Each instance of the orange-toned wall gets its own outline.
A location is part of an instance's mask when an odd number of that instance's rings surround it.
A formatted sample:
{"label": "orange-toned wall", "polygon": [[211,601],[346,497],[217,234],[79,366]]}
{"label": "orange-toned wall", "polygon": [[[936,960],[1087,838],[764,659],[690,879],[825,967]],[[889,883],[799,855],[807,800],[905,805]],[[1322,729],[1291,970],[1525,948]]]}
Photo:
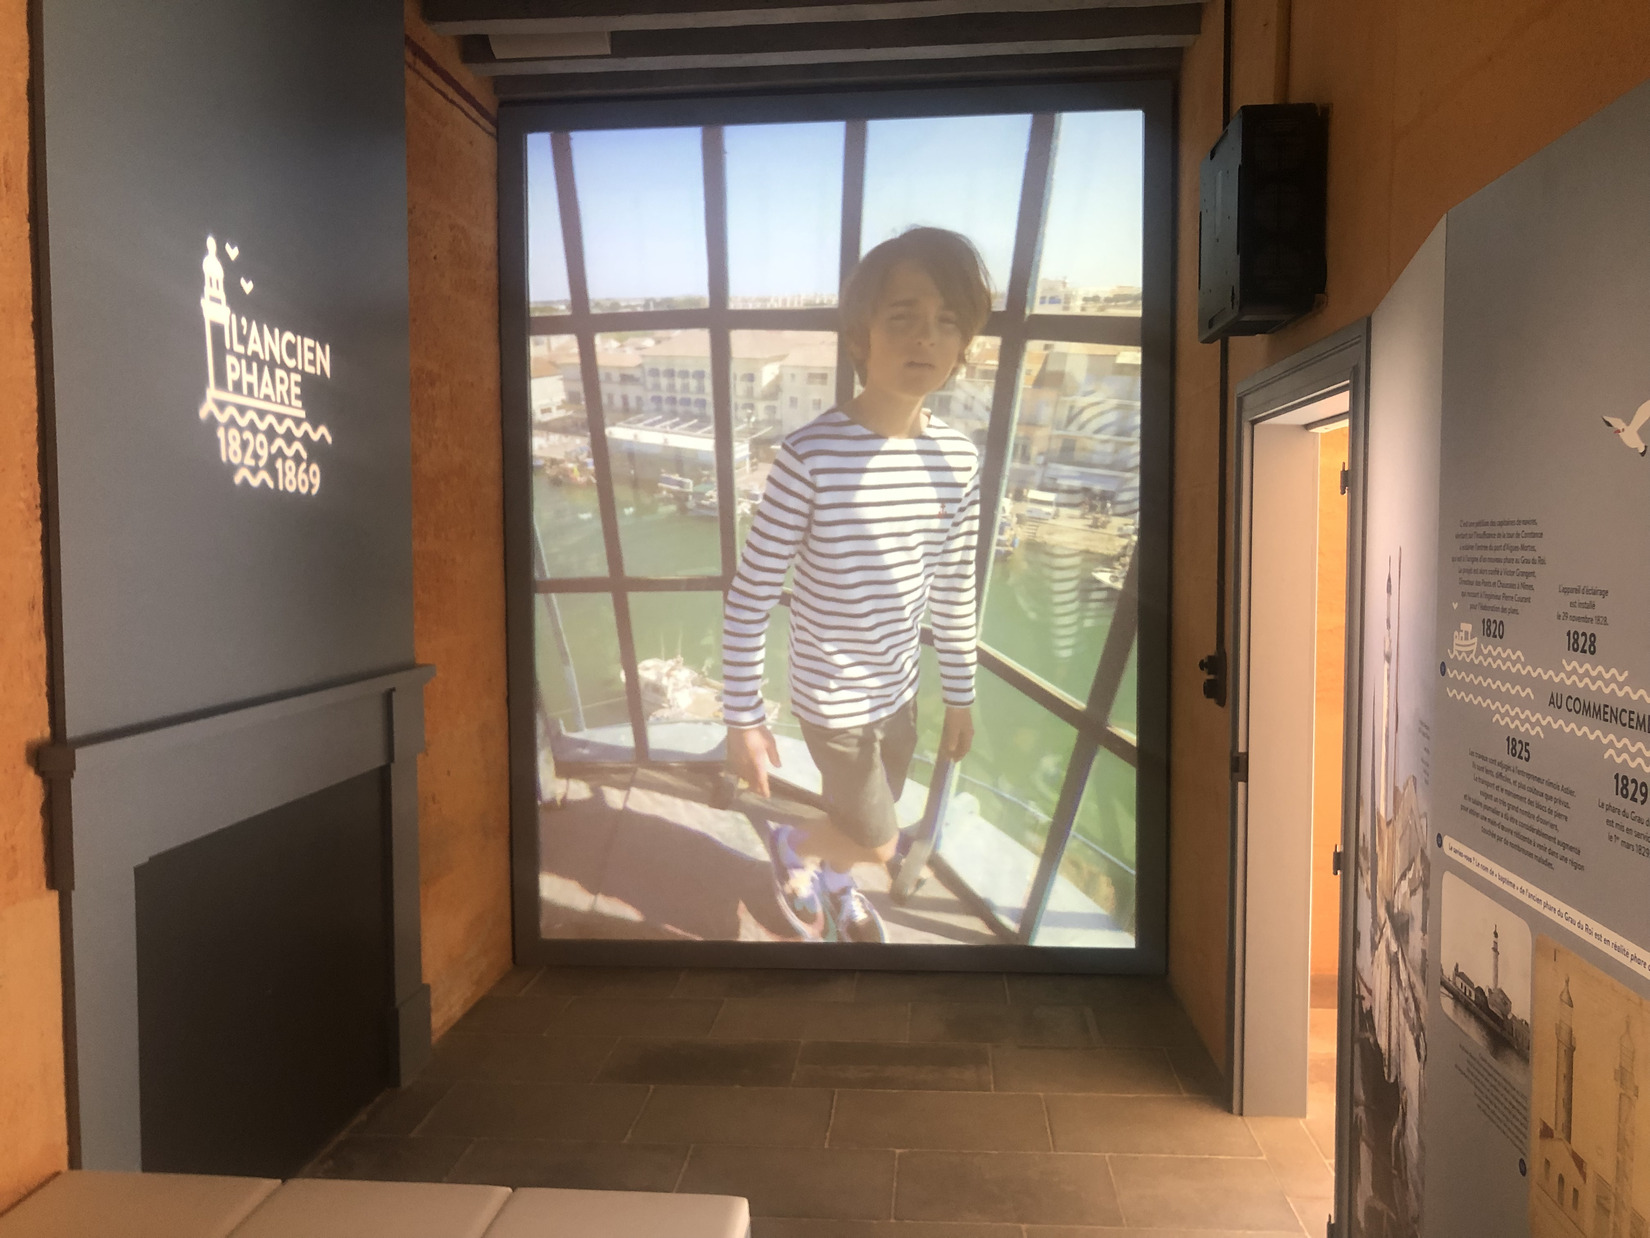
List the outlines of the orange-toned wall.
{"label": "orange-toned wall", "polygon": [[1320,434],[1317,557],[1317,606],[1315,651],[1314,756],[1310,965],[1314,1005],[1329,1004],[1338,967],[1339,882],[1332,870],[1332,857],[1341,835],[1345,642],[1346,627],[1347,501],[1340,488],[1341,468],[1347,463],[1349,434],[1345,427]]}
{"label": "orange-toned wall", "polygon": [[432,990],[434,1030],[439,1036],[507,969],[511,961],[503,558],[502,465],[499,377],[496,161],[496,102],[488,84],[464,70],[452,41],[434,35],[422,24],[416,0],[406,0],[406,94],[411,316],[414,615],[417,658],[438,668],[425,693],[427,750],[419,764],[424,975]]}
{"label": "orange-toned wall", "polygon": [[1198,344],[1195,331],[1198,164],[1221,130],[1221,3],[1233,3],[1233,104],[1284,101],[1329,105],[1328,295],[1319,311],[1270,337],[1232,342],[1231,385],[1371,312],[1444,212],[1650,76],[1650,5],[1633,0],[1208,0],[1201,37],[1186,52],[1179,92],[1180,172],[1173,605],[1171,648],[1170,969],[1172,983],[1218,1061],[1224,1058],[1227,1001],[1228,791],[1225,768],[1229,731],[1225,712],[1203,698],[1197,660],[1213,648],[1218,423],[1217,346]]}
{"label": "orange-toned wall", "polygon": [[29,44],[26,0],[0,0],[0,1212],[67,1164],[58,901],[46,887],[43,788],[28,759],[30,747],[49,738],[39,475],[38,409],[33,324],[32,254],[29,225]]}

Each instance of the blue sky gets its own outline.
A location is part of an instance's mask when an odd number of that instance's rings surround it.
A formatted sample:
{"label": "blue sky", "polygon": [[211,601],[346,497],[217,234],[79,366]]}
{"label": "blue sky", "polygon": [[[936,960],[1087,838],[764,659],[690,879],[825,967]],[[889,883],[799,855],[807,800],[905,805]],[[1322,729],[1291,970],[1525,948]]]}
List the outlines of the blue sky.
{"label": "blue sky", "polygon": [[[571,138],[591,292],[594,298],[706,295],[707,287],[700,131],[679,129],[582,131]],[[1007,280],[1030,121],[1026,115],[871,121],[868,129],[863,249],[918,223],[952,227],[971,238],[980,249],[999,291]],[[726,128],[731,296],[832,293],[837,282],[842,181],[843,124],[831,123],[737,126]],[[1067,113],[1062,119],[1044,242],[1042,274],[1084,285],[1140,284],[1142,118],[1138,112]],[[528,138],[530,300],[563,300],[567,294],[549,137],[538,133]]]}

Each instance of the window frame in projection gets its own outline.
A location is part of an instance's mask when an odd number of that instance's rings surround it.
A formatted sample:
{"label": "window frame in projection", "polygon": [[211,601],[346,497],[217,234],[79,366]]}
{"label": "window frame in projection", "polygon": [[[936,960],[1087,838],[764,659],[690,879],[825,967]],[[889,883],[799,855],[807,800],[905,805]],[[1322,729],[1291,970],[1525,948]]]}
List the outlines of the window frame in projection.
{"label": "window frame in projection", "polygon": [[[817,944],[547,941],[538,934],[538,884],[542,709],[534,640],[545,605],[573,594],[610,599],[624,689],[626,735],[604,764],[624,767],[674,764],[691,758],[677,751],[653,752],[640,679],[630,600],[637,595],[698,592],[723,596],[739,561],[734,412],[731,333],[744,331],[838,332],[835,305],[744,309],[730,306],[726,127],[836,121],[844,125],[839,274],[845,276],[860,256],[868,129],[879,119],[1028,115],[1030,124],[1008,279],[980,336],[998,339],[998,359],[982,455],[981,530],[976,568],[981,602],[980,677],[990,676],[1072,729],[1074,737],[1023,910],[1007,917],[935,852],[933,873],[985,921],[1002,945],[986,949],[993,963],[1110,971],[1160,970],[1166,958],[1166,784],[1172,291],[1172,91],[1167,81],[1144,80],[798,96],[515,105],[502,110],[500,122],[501,274],[514,893],[518,958],[571,957],[591,947],[603,957],[646,959],[703,955],[705,961],[774,961],[776,951],[819,949]],[[1117,345],[1140,349],[1139,498],[1137,540],[1087,696],[1081,699],[992,647],[985,626],[986,593],[1014,439],[1027,345],[1032,343]],[[706,331],[720,570],[676,575],[629,575],[607,436],[616,419],[604,406],[598,338],[611,332]],[[703,306],[591,309],[572,135],[595,129],[698,129],[708,285]],[[1058,125],[1062,113],[1133,110],[1142,117],[1141,314],[1035,313],[1036,277],[1053,179]],[[530,343],[545,336],[574,339],[607,573],[557,576],[547,571],[533,507]],[[1102,751],[1135,769],[1134,946],[1096,947],[1033,944],[1072,837],[1091,768]],[[570,312],[536,313],[529,300],[528,140],[549,134]],[[932,962],[945,952],[979,953],[972,945],[877,945],[879,955]],[[1132,659],[1135,667],[1136,721],[1131,731],[1111,716]],[[835,401],[853,396],[853,368],[838,335]],[[556,762],[563,773],[598,770],[604,761]],[[770,639],[768,679],[783,674]],[[698,759],[721,761],[721,746]],[[838,942],[829,950],[866,950]]]}

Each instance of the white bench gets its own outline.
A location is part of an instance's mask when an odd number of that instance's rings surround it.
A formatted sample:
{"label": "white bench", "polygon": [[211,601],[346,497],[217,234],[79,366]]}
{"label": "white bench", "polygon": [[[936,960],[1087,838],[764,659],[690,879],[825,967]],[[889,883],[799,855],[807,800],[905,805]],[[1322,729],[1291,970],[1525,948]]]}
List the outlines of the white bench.
{"label": "white bench", "polygon": [[737,1197],[704,1195],[536,1188],[517,1188],[486,1233],[486,1238],[750,1238],[750,1220],[747,1200]]}
{"label": "white bench", "polygon": [[282,1184],[276,1179],[191,1175],[75,1171],[58,1175],[0,1217],[0,1238],[192,1238],[226,1238]]}
{"label": "white bench", "polygon": [[730,1196],[503,1187],[454,1184],[308,1179],[278,1180],[216,1176],[69,1171],[58,1176],[0,1217],[0,1238],[750,1238],[748,1201]]}
{"label": "white bench", "polygon": [[475,1185],[312,1179],[291,1179],[270,1195],[232,1234],[230,1238],[482,1238],[512,1192],[506,1187]]}

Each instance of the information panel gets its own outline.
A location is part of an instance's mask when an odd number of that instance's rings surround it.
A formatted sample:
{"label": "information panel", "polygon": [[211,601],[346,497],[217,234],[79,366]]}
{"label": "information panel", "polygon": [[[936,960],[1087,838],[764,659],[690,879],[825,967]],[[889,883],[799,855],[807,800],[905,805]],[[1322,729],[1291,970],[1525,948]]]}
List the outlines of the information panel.
{"label": "information panel", "polygon": [[1650,96],[1642,89],[1600,114],[1452,212],[1448,224],[1436,666],[1434,832],[1433,1008],[1448,1017],[1429,1019],[1427,1234],[1635,1238],[1650,1232],[1650,1108],[1637,1100],[1650,1075],[1650,521],[1650,350],[1644,345],[1650,305]]}

